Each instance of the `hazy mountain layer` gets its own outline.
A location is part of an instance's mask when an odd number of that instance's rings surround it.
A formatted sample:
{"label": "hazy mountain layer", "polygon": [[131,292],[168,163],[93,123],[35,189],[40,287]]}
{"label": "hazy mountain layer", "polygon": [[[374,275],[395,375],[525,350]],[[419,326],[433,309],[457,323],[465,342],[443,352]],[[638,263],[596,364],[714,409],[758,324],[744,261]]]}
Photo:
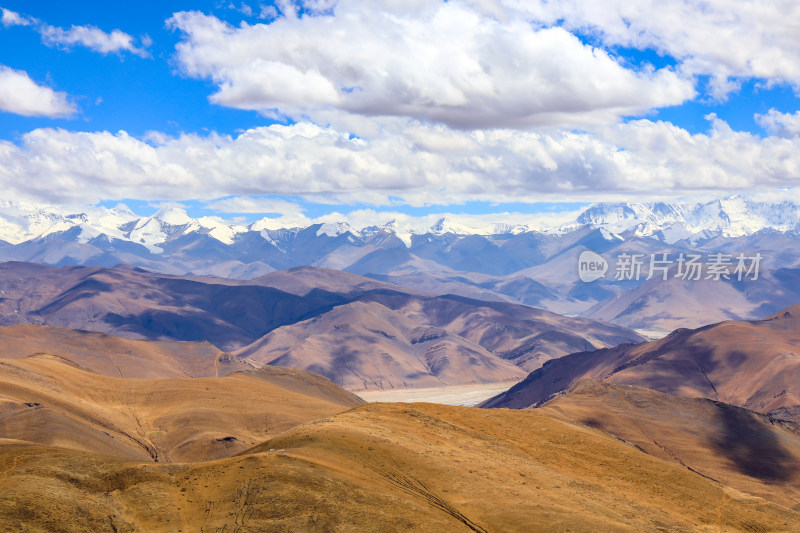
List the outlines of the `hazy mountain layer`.
{"label": "hazy mountain layer", "polygon": [[[547,360],[574,352],[645,340],[631,330],[590,320],[566,317],[521,305],[475,300],[454,296],[434,296],[340,271],[307,267],[273,273],[250,281],[164,275],[131,268],[71,267],[54,268],[36,264],[11,262],[0,264],[0,320],[6,324],[29,323],[96,331],[134,339],[204,341],[258,363],[295,366],[321,373],[341,385],[356,390],[466,384],[517,380]],[[180,371],[180,364],[171,362],[177,375],[218,375],[248,363],[215,353],[213,369]],[[139,358],[121,353],[116,374],[109,366],[87,366],[112,375],[127,375],[122,369]],[[38,342],[9,353],[24,355],[38,351],[51,351],[44,337]],[[102,343],[119,341],[88,336],[86,348],[102,349]],[[210,350],[192,344],[181,361],[189,364],[191,350]],[[67,347],[56,347],[56,353],[69,357]],[[124,343],[111,352],[125,352]],[[80,351],[83,340],[75,339],[76,347]]]}
{"label": "hazy mountain layer", "polygon": [[[680,327],[696,327],[713,319],[752,319],[772,313],[795,301],[797,269],[800,265],[799,207],[791,203],[769,203],[736,196],[705,203],[596,204],[575,218],[553,225],[521,221],[471,222],[469,217],[452,217],[434,221],[419,220],[372,222],[367,226],[341,221],[313,224],[307,227],[285,227],[269,218],[250,224],[229,223],[213,217],[191,218],[184,210],[169,206],[149,217],[140,217],[127,210],[96,208],[71,214],[6,202],[0,204],[0,260],[17,260],[56,265],[112,266],[123,263],[175,275],[193,274],[251,280],[273,271],[308,265],[348,271],[432,293],[526,304],[565,314],[586,316],[646,330],[671,330]],[[651,255],[665,253],[674,261],[681,254],[700,254],[706,264],[714,253],[762,255],[759,282],[717,281],[694,291],[694,285],[672,278],[663,285],[658,278],[646,282]],[[580,254],[587,249],[603,255],[610,267],[604,278],[589,284],[579,280],[577,267]],[[624,254],[642,254],[644,272],[634,280],[616,279],[616,258]],[[704,296],[710,292],[719,293],[715,299]]]}

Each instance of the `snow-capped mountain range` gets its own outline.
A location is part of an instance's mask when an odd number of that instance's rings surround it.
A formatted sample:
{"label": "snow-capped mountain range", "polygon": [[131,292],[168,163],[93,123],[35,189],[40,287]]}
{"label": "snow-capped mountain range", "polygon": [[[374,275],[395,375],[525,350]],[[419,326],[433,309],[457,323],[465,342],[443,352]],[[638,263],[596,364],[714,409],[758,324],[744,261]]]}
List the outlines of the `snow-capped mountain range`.
{"label": "snow-capped mountain range", "polygon": [[577,217],[575,223],[561,226],[560,230],[587,225],[604,228],[616,234],[631,232],[638,236],[655,236],[664,242],[671,243],[700,234],[734,237],[746,236],[767,229],[783,232],[797,230],[800,223],[800,205],[792,202],[772,203],[755,201],[740,195],[736,195],[715,201],[703,203],[652,203],[596,204],[587,209]]}
{"label": "snow-capped mountain range", "polygon": [[[409,248],[414,235],[517,235],[523,233],[563,234],[587,227],[601,228],[610,235],[623,239],[628,236],[651,237],[668,244],[698,236],[706,238],[713,236],[736,237],[751,235],[763,230],[794,232],[800,230],[800,205],[792,202],[775,203],[761,202],[737,195],[710,202],[686,203],[601,203],[590,206],[573,219],[554,224],[551,217],[511,215],[513,222],[501,220],[491,222],[487,216],[451,215],[437,217],[432,225],[430,217],[407,217],[403,220],[390,220],[381,224],[359,225],[350,220],[322,220],[312,226],[317,237],[337,237],[344,234],[363,239],[381,232],[393,234]],[[252,223],[242,224],[211,216],[191,218],[183,208],[168,206],[150,216],[139,216],[123,205],[114,208],[90,207],[78,212],[69,212],[53,207],[42,207],[9,201],[0,201],[0,241],[15,245],[73,230],[76,242],[84,244],[100,236],[142,245],[155,254],[162,253],[164,243],[179,236],[195,233],[205,234],[225,245],[231,245],[243,234],[258,232],[267,241],[276,244],[286,232],[295,233],[306,228],[290,227],[278,219],[264,218]]]}
{"label": "snow-capped mountain range", "polygon": [[[0,270],[8,260],[59,266],[111,267],[128,265],[166,274],[254,279],[274,271],[309,266],[341,270],[432,294],[452,294],[473,299],[522,303],[562,314],[583,315],[628,326],[660,329],[705,324],[710,320],[762,318],[800,300],[800,206],[790,202],[769,203],[737,195],[710,202],[597,204],[562,216],[506,214],[495,217],[459,215],[420,217],[356,213],[348,220],[327,217],[298,228],[282,219],[264,218],[247,224],[214,217],[192,217],[179,207],[167,206],[150,216],[139,216],[126,207],[92,207],[75,212],[0,201]],[[703,281],[700,285],[642,277],[633,282],[615,279],[613,273],[593,283],[583,283],[578,274],[578,258],[586,249],[602,255],[611,262],[622,253],[649,255],[690,253],[707,259],[713,254],[761,254],[759,279],[736,285]]]}

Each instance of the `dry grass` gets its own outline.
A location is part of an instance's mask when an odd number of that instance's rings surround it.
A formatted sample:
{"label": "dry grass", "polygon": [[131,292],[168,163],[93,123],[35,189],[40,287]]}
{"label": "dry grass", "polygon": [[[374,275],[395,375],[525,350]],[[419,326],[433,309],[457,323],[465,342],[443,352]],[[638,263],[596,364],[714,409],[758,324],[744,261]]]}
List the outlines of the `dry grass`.
{"label": "dry grass", "polygon": [[292,429],[240,456],[203,463],[175,465],[128,463],[106,457],[15,442],[0,442],[0,529],[40,531],[475,531],[794,531],[800,529],[800,515],[794,511],[733,490],[678,465],[647,454],[604,433],[536,411],[485,410],[427,404],[369,404]]}
{"label": "dry grass", "polygon": [[229,456],[299,424],[335,413],[361,403],[360,399],[319,376],[296,370],[269,367],[246,374],[237,373],[221,378],[143,380],[111,378],[92,373],[54,356],[38,355],[24,360],[0,360],[0,437],[10,438],[107,454],[129,459],[167,462],[205,460]]}
{"label": "dry grass", "polygon": [[800,511],[800,427],[795,423],[773,419],[744,409],[702,399],[680,398],[642,388],[612,385],[601,382],[585,382],[566,395],[558,397],[540,409],[545,412],[597,428],[630,442],[654,456],[677,463],[733,488]]}

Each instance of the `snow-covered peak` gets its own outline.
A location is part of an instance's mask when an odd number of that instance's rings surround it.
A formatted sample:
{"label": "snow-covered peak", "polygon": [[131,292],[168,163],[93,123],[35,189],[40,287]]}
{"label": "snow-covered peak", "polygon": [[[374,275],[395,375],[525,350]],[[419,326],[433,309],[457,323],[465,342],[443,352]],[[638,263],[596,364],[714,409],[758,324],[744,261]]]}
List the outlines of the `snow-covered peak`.
{"label": "snow-covered peak", "polygon": [[206,235],[228,245],[236,244],[238,235],[249,231],[257,232],[283,250],[302,228],[310,228],[317,237],[337,237],[349,233],[354,242],[382,232],[393,234],[409,248],[415,235],[480,235],[487,236],[531,232],[564,234],[587,226],[603,230],[605,238],[614,240],[631,237],[654,238],[669,244],[684,240],[691,242],[720,236],[737,237],[767,230],[782,232],[800,231],[800,206],[792,202],[768,202],[737,195],[708,202],[602,203],[593,205],[579,213],[556,213],[484,215],[454,214],[413,217],[398,213],[360,212],[351,218],[343,217],[332,220],[328,216],[316,221],[300,216],[262,219],[250,224],[233,222],[214,216],[192,218],[183,208],[167,205],[151,216],[140,217],[122,204],[112,208],[92,206],[79,210],[49,206],[37,206],[19,202],[0,201],[0,240],[15,244],[79,228],[69,235],[83,244],[99,236],[141,244],[155,253],[160,253],[165,242],[193,233]]}
{"label": "snow-covered peak", "polygon": [[184,209],[168,205],[158,210],[152,217],[172,226],[180,226],[190,224],[193,220]]}
{"label": "snow-covered peak", "polygon": [[800,222],[800,208],[797,204],[786,202],[780,204],[754,201],[739,194],[709,202],[685,203],[639,203],[595,204],[579,215],[574,223],[562,225],[560,231],[570,231],[582,225],[601,227],[618,234],[629,232],[642,237],[655,236],[670,244],[696,234],[735,237],[752,234],[765,229],[774,229],[780,231],[789,231]]}
{"label": "snow-covered peak", "polygon": [[471,227],[460,220],[450,217],[441,217],[434,225],[430,227],[430,233],[438,235],[448,234],[465,235],[475,234],[479,232],[473,227]]}
{"label": "snow-covered peak", "polygon": [[326,223],[321,224],[316,233],[318,237],[325,235],[331,237],[336,237],[348,232],[355,233],[354,229],[345,221],[340,222]]}
{"label": "snow-covered peak", "polygon": [[604,227],[615,233],[621,233],[638,229],[639,232],[650,230],[654,231],[684,220],[688,210],[687,204],[667,204],[659,201],[658,203],[618,203],[614,204],[604,203],[595,204],[587,209],[578,216],[574,224],[565,225],[565,228],[572,228],[582,225],[588,225],[598,227]]}

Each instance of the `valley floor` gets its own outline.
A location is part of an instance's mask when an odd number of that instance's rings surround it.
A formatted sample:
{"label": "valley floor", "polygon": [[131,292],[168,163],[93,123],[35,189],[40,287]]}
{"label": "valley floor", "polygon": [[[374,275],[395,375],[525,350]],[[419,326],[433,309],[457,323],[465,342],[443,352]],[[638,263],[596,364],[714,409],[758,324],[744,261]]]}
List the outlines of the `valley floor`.
{"label": "valley floor", "polygon": [[355,393],[367,402],[398,402],[405,403],[424,402],[456,406],[475,406],[487,399],[507,390],[517,382],[500,382],[469,385],[439,387],[435,388],[399,389],[360,392]]}

